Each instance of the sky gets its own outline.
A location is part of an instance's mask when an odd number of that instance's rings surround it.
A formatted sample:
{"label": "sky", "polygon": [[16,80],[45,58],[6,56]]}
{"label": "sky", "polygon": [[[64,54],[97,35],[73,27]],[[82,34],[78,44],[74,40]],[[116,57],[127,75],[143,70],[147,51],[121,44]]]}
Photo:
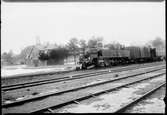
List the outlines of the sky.
{"label": "sky", "polygon": [[1,53],[11,50],[16,54],[20,53],[22,49],[29,45],[33,45],[36,43],[36,39],[39,38],[42,43],[50,42],[48,43],[66,44],[70,39],[74,37],[80,39],[85,39],[86,41],[93,36],[98,37],[103,37],[105,43],[116,41],[126,45],[137,44],[143,44],[158,37],[165,39],[165,2],[103,2],[99,3],[83,2],[76,2],[48,3],[47,2],[41,3],[8,3],[2,1],[1,4]]}

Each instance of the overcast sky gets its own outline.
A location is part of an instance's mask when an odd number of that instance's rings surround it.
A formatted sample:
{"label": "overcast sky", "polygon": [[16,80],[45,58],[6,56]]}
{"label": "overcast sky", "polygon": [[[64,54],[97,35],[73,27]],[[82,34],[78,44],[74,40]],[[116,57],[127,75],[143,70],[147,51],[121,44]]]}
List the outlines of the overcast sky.
{"label": "overcast sky", "polygon": [[83,39],[87,40],[94,36],[100,36],[104,38],[104,43],[107,43],[111,41],[117,41],[126,45],[133,44],[142,44],[157,37],[162,37],[160,38],[165,39],[165,2],[135,2],[131,3],[125,2],[94,3],[38,3],[6,3],[2,2],[1,9],[1,52],[9,51],[11,49],[16,53],[20,53],[20,50],[29,45],[32,45],[36,43],[36,37],[39,35],[41,43],[48,42],[52,43],[63,44],[67,43],[70,38],[75,37],[79,39]]}

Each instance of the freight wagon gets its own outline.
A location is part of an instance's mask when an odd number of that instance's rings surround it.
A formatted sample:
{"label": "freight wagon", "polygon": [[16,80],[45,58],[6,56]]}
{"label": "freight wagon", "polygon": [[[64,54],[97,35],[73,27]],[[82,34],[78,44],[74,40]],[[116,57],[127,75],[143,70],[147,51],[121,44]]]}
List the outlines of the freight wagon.
{"label": "freight wagon", "polygon": [[144,47],[138,47],[132,46],[130,47],[126,47],[126,49],[130,51],[130,59],[129,57],[130,62],[138,63],[141,62],[147,62],[152,60],[152,56],[154,56],[155,58],[156,53],[155,55],[155,51],[151,51],[154,50],[152,48]]}
{"label": "freight wagon", "polygon": [[159,61],[160,60],[164,60],[162,59],[166,60],[166,55],[165,48],[163,49],[156,49],[156,55]]}

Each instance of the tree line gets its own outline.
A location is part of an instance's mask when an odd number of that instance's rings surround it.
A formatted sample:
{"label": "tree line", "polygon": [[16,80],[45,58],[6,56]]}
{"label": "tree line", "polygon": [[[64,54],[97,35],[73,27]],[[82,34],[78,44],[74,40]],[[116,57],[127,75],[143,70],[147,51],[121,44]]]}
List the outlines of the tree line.
{"label": "tree line", "polygon": [[[67,44],[63,45],[58,45],[54,44],[57,46],[55,49],[53,49],[46,54],[44,52],[40,52],[38,57],[39,59],[44,61],[45,60],[52,59],[59,60],[64,59],[70,55],[72,55],[74,56],[74,60],[76,60],[76,56],[78,53],[79,52],[86,52],[84,51],[88,48],[93,48],[102,47],[110,49],[124,49],[125,47],[125,45],[121,44],[118,42],[112,42],[105,44],[103,44],[103,37],[94,37],[94,36],[87,41],[83,39],[71,38],[68,42]],[[2,54],[1,55],[1,59],[6,62],[10,64],[14,64],[19,61],[20,63],[24,63],[24,61],[27,57],[27,52],[30,53],[34,46],[28,46],[22,50],[20,54],[16,55],[13,54],[12,50],[8,51],[10,52],[5,52]],[[147,42],[146,45],[149,46],[157,48],[162,47],[160,48],[165,48],[166,46],[165,41],[159,37],[158,37],[153,40]],[[1,64],[2,66],[2,62],[1,60]]]}

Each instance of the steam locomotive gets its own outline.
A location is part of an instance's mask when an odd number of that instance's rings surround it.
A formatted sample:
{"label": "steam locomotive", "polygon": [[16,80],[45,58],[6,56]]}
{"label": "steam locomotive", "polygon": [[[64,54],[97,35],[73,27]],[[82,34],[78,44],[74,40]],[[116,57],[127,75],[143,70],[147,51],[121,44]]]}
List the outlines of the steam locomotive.
{"label": "steam locomotive", "polygon": [[160,61],[164,59],[166,59],[165,52],[159,51],[155,48],[146,47],[142,47],[130,46],[131,47],[126,47],[122,49],[113,49],[113,50],[105,48],[91,48],[87,49],[84,53],[80,55],[79,60],[79,64],[81,64],[81,68],[83,69],[87,69],[90,67],[94,67],[109,66],[120,65],[132,63],[140,63],[147,62]]}

